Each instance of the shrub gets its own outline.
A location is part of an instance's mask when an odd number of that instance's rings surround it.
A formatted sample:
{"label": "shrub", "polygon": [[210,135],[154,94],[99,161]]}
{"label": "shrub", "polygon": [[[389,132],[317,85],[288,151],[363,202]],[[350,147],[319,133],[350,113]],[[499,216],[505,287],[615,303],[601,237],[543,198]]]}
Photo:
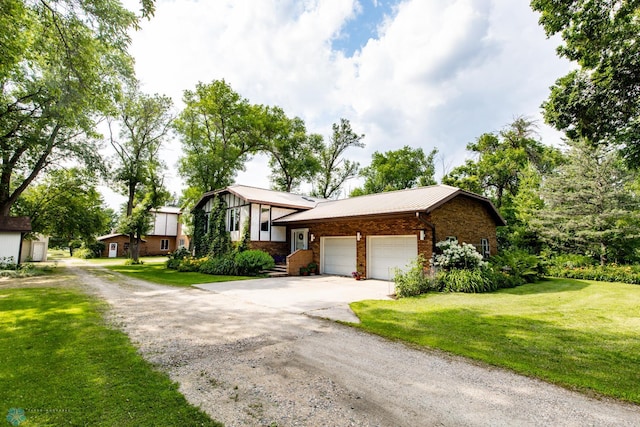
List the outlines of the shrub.
{"label": "shrub", "polygon": [[559,255],[552,258],[549,265],[556,267],[569,268],[575,268],[582,267],[593,266],[597,264],[597,260],[594,258],[589,256],[572,254],[567,254],[563,255]]}
{"label": "shrub", "polygon": [[476,269],[455,269],[439,272],[436,276],[436,280],[443,291],[452,292],[475,293],[490,292],[498,289],[497,283],[494,280],[493,273],[490,268]]}
{"label": "shrub", "polygon": [[[546,270],[544,264],[540,258],[523,250],[514,249],[505,251],[491,258],[490,263],[495,272],[499,272],[510,277],[508,285],[503,287],[512,287],[527,283],[532,283],[544,276]],[[496,278],[501,278],[497,274]]]}
{"label": "shrub", "polygon": [[400,298],[415,296],[425,293],[431,290],[439,290],[436,281],[431,278],[424,268],[425,260],[423,256],[419,256],[409,263],[406,270],[396,269],[393,279],[395,283],[395,292],[397,297]]}
{"label": "shrub", "polygon": [[200,265],[198,271],[205,274],[218,275],[236,275],[238,270],[235,262],[232,256],[226,256],[224,257],[220,257],[204,259],[204,260]]}
{"label": "shrub", "polygon": [[261,270],[265,270],[275,267],[275,260],[266,252],[261,250],[246,250],[248,251],[241,252],[235,255],[235,263],[238,269],[238,274],[251,275],[257,275]]}
{"label": "shrub", "polygon": [[188,257],[181,260],[178,265],[177,270],[181,272],[195,272],[199,271],[201,265],[209,259],[207,257],[201,258],[192,258]]}
{"label": "shrub", "polygon": [[621,266],[613,264],[604,266],[596,265],[583,266],[581,267],[551,266],[548,271],[549,276],[588,280],[593,280],[609,282],[616,282],[632,284],[640,284],[640,267],[636,266]]}
{"label": "shrub", "polygon": [[105,244],[102,242],[95,241],[97,242],[86,243],[82,246],[87,249],[91,250],[96,258],[100,257],[105,248]]}
{"label": "shrub", "polygon": [[0,257],[0,270],[14,270],[18,268],[18,266],[13,256],[8,256],[10,257]]}
{"label": "shrub", "polygon": [[95,253],[91,249],[84,247],[83,248],[79,248],[74,250],[73,255],[74,257],[82,259],[88,259],[95,258]]}
{"label": "shrub", "polygon": [[453,240],[447,240],[436,243],[436,247],[443,252],[435,255],[431,260],[431,265],[439,269],[445,270],[460,269],[475,269],[483,267],[487,265],[482,256],[473,245],[465,243],[459,244]]}
{"label": "shrub", "polygon": [[142,265],[145,263],[141,260],[137,260],[137,261],[132,258],[129,258],[125,260],[124,264],[125,266],[134,265]]}
{"label": "shrub", "polygon": [[179,265],[180,265],[182,260],[186,258],[190,258],[191,256],[189,250],[184,247],[182,247],[171,253],[168,255],[168,259],[166,263],[167,268],[172,269],[178,269]]}

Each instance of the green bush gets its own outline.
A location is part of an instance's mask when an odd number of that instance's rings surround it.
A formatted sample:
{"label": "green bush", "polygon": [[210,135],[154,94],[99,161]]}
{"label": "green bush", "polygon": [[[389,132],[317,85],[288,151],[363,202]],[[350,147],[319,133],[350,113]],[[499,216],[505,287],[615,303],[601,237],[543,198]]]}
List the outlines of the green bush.
{"label": "green bush", "polygon": [[125,260],[124,264],[125,266],[134,265],[142,265],[145,263],[141,260],[139,260],[135,261],[134,259],[130,258],[129,258]]}
{"label": "green bush", "polygon": [[[538,280],[545,275],[546,270],[544,264],[540,258],[523,250],[514,249],[501,252],[500,254],[492,257],[489,264],[493,267],[494,272],[498,272],[510,278],[505,283],[506,286],[499,287],[512,287],[527,283],[532,283]],[[496,274],[496,278],[501,279],[499,275]]]}
{"label": "green bush", "polygon": [[237,275],[238,270],[236,264],[234,260],[231,256],[224,256],[226,257],[209,258],[205,259],[200,265],[198,271],[205,274],[218,275]]}
{"label": "green bush", "polygon": [[616,282],[632,284],[640,284],[640,266],[635,266],[610,264],[605,266],[595,265],[591,265],[576,267],[561,266],[555,265],[549,267],[548,272],[549,276],[577,279],[611,282]]}
{"label": "green bush", "polygon": [[498,289],[498,284],[494,281],[493,272],[490,268],[484,268],[482,269],[454,269],[437,273],[436,280],[439,284],[439,288],[446,292],[480,293],[485,292],[490,292]]}
{"label": "green bush", "polygon": [[190,258],[191,256],[189,250],[184,247],[182,247],[168,255],[168,259],[166,263],[167,268],[171,269],[175,269],[177,270],[183,259]]}
{"label": "green bush", "polygon": [[483,260],[483,256],[476,249],[473,245],[465,243],[458,244],[458,242],[453,240],[446,240],[437,243],[436,246],[441,252],[433,257],[430,263],[431,266],[444,270],[459,269],[474,269],[484,267],[487,263]]}
{"label": "green bush", "polygon": [[99,258],[102,254],[105,248],[105,243],[101,242],[95,241],[96,242],[86,243],[82,246],[92,251],[94,255],[94,257]]}
{"label": "green bush", "polygon": [[247,275],[257,275],[262,270],[272,269],[275,265],[275,261],[267,252],[260,250],[248,250],[236,254],[234,260],[238,270],[238,274]]}
{"label": "green bush", "polygon": [[200,258],[192,258],[188,257],[190,258],[185,258],[181,260],[176,269],[181,272],[198,272],[202,264],[208,260],[208,257]]}
{"label": "green bush", "polygon": [[408,264],[406,270],[396,269],[395,274],[393,279],[395,283],[395,293],[398,298],[402,298],[406,297],[415,296],[434,290],[439,290],[438,283],[424,270],[425,261],[424,257],[419,256]]}
{"label": "green bush", "polygon": [[74,257],[82,259],[90,259],[95,258],[95,254],[93,250],[89,249],[90,248],[82,247],[84,248],[79,248],[74,250],[73,255]]}
{"label": "green bush", "polygon": [[593,266],[597,264],[597,260],[592,257],[583,255],[567,254],[554,256],[550,261],[550,265],[554,267],[571,268],[585,267],[589,266]]}

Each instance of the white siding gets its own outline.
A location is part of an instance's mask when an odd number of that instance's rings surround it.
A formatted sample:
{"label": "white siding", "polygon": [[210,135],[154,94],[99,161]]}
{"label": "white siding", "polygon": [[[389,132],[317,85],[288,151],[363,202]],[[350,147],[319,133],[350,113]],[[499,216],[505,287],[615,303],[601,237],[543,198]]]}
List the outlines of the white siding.
{"label": "white siding", "polygon": [[0,232],[0,258],[7,258],[12,257],[14,262],[17,263],[19,262],[19,255],[21,243],[21,232]]}
{"label": "white siding", "polygon": [[256,241],[260,240],[260,204],[251,204],[251,240]]}

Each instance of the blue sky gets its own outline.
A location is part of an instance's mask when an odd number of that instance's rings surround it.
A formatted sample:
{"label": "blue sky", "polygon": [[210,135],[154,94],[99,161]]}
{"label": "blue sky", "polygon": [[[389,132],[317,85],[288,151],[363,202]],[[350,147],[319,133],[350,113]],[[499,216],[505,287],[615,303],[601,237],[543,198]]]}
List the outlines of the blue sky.
{"label": "blue sky", "polygon": [[[261,0],[158,0],[156,15],[132,36],[131,54],[136,58],[136,70],[144,91],[170,95],[179,111],[184,90],[194,88],[197,83],[225,79],[235,91],[252,103],[279,106],[291,117],[298,116],[304,120],[309,131],[329,137],[332,124],[346,117],[357,133],[364,134],[365,148],[348,151],[347,156],[365,166],[369,164],[373,152],[399,149],[405,145],[429,151],[438,148],[437,175],[441,176],[467,159],[466,145],[485,132],[497,132],[521,115],[539,121],[539,136],[545,144],[558,145],[562,136],[542,123],[540,107],[555,80],[568,72],[572,65],[556,56],[557,39],[548,40],[526,1],[488,0]],[[256,157],[237,177],[236,183],[266,187],[270,185],[267,158]],[[176,170],[176,160],[181,154],[179,138],[174,135],[166,145],[163,156],[169,167],[165,179],[172,191],[179,192],[182,184]],[[345,194],[361,183],[354,179],[345,186]],[[138,0],[126,0],[131,9],[138,7]]]}

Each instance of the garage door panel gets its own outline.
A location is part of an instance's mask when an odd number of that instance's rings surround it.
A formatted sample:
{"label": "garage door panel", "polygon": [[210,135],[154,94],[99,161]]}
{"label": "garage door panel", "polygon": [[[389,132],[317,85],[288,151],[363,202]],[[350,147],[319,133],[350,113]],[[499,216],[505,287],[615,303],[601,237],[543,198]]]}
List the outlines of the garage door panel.
{"label": "garage door panel", "polygon": [[350,275],[356,267],[356,241],[355,237],[323,237],[323,259],[322,272],[325,274]]}
{"label": "garage door panel", "polygon": [[368,277],[377,279],[390,280],[392,279],[396,268],[404,269],[410,261],[417,257],[417,236],[370,236],[368,262],[369,272]]}

